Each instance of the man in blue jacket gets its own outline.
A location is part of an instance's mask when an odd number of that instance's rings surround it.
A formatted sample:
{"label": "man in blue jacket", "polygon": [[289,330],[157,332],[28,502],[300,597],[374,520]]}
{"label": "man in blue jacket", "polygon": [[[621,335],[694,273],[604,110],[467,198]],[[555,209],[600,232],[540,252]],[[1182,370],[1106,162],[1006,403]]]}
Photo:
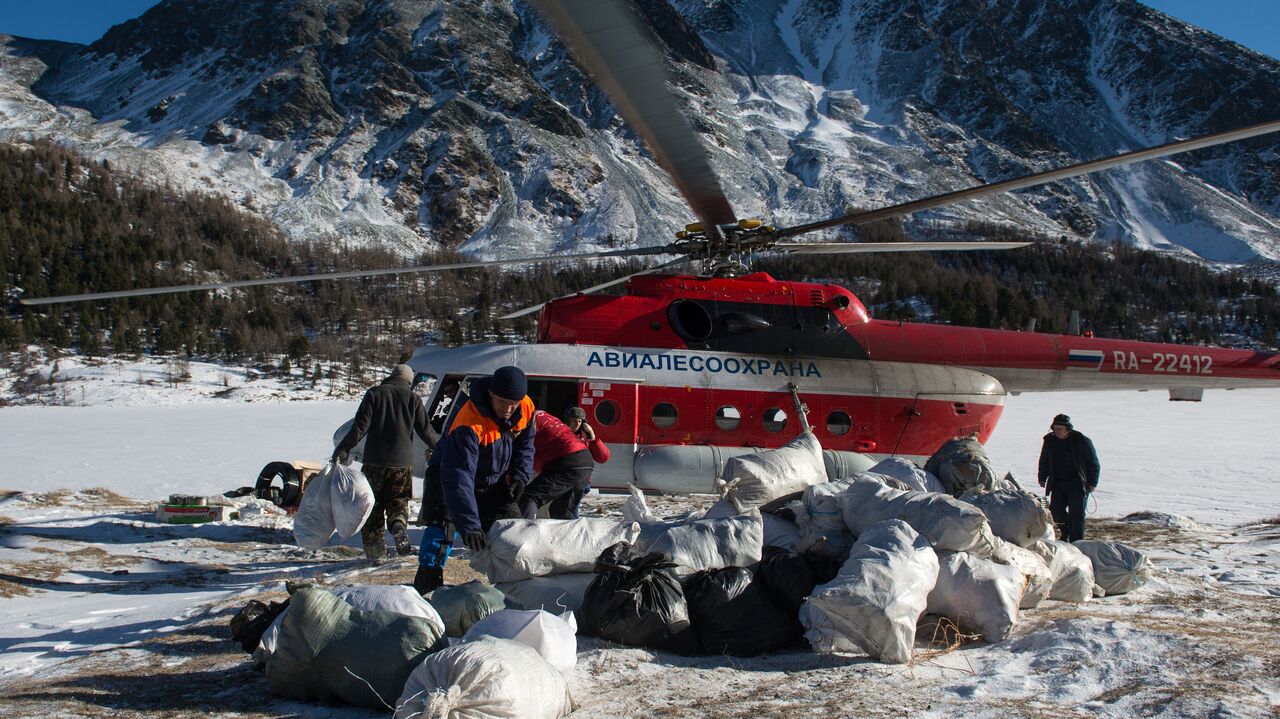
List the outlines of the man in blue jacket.
{"label": "man in blue jacket", "polygon": [[527,379],[522,370],[510,365],[496,370],[492,377],[472,380],[469,392],[454,399],[459,408],[432,454],[425,475],[423,501],[424,532],[419,554],[419,567],[413,584],[423,594],[443,585],[443,567],[451,553],[455,531],[469,550],[480,550],[486,546],[486,533],[495,520],[523,516],[517,503],[533,472],[534,446],[534,404],[527,394]]}

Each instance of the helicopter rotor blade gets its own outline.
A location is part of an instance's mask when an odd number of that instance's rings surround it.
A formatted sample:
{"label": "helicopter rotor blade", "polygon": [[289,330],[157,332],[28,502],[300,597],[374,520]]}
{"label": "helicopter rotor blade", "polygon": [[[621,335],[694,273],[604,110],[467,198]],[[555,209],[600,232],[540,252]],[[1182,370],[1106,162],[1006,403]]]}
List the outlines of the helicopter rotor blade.
{"label": "helicopter rotor blade", "polygon": [[710,237],[719,237],[719,225],[735,222],[736,217],[709,162],[706,151],[669,89],[666,64],[650,35],[623,2],[604,0],[532,0],[543,16],[556,29],[557,34],[613,102],[619,113],[644,140],[661,166],[671,177]]}
{"label": "helicopter rotor blade", "polygon": [[913,252],[948,251],[986,251],[1015,249],[1028,246],[1034,243],[1027,241],[1007,241],[995,242],[973,241],[942,241],[938,242],[844,243],[798,243],[792,244],[780,243],[765,251],[802,255]]}
{"label": "helicopter rotor blade", "polygon": [[632,273],[613,280],[576,291],[499,317],[498,320],[513,320],[539,311],[547,304],[554,300],[567,298],[582,294],[590,294],[623,283],[635,276],[654,273],[689,261],[689,257],[682,257],[673,261]]}
{"label": "helicopter rotor blade", "polygon": [[671,254],[665,247],[646,247],[632,249],[587,253],[469,262],[311,274],[247,280],[146,288],[68,295],[40,298],[23,298],[19,300],[20,304],[29,306],[112,299],[190,292],[306,282],[395,275],[569,260],[588,259],[664,254]]}
{"label": "helicopter rotor blade", "polygon": [[1071,178],[1103,170],[1231,142],[1280,131],[1280,119],[1238,129],[1165,144],[1012,179],[951,192],[870,211],[854,213],[831,219],[777,230],[774,236],[781,238],[848,224],[863,224],[929,209]]}

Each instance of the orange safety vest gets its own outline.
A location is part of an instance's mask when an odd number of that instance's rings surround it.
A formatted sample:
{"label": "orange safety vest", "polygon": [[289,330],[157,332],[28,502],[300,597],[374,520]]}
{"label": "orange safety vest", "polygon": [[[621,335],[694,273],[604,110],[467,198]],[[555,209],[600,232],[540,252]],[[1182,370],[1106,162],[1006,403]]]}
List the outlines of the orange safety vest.
{"label": "orange safety vest", "polygon": [[[489,446],[501,439],[503,430],[499,427],[495,420],[481,413],[474,400],[470,400],[457,412],[448,432],[452,432],[460,427],[470,427],[477,436],[481,446]],[[519,407],[521,418],[511,430],[512,434],[517,434],[525,429],[532,420],[535,409],[533,401],[527,396],[521,400]]]}

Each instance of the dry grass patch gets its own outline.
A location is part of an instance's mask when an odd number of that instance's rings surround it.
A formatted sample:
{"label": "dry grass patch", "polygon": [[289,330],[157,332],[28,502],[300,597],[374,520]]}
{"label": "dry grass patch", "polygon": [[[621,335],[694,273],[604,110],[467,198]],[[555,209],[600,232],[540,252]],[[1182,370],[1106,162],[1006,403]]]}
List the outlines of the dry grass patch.
{"label": "dry grass patch", "polygon": [[28,503],[40,506],[64,506],[68,498],[70,498],[72,493],[70,491],[61,489],[48,492],[40,493],[23,493],[23,499]]}
{"label": "dry grass patch", "polygon": [[67,568],[61,561],[35,561],[0,564],[0,597],[7,598],[30,595],[41,584],[57,580]]}
{"label": "dry grass patch", "polygon": [[279,707],[273,705],[264,675],[251,669],[247,656],[228,636],[229,615],[219,615],[189,627],[152,638],[130,648],[106,650],[68,661],[51,677],[33,677],[9,683],[0,702],[0,713],[10,716],[98,717],[121,716],[157,719],[198,716],[217,717],[280,717]]}
{"label": "dry grass patch", "polygon": [[104,487],[96,487],[82,490],[82,495],[93,500],[89,505],[98,508],[105,507],[124,508],[131,508],[145,505],[141,502],[124,496]]}

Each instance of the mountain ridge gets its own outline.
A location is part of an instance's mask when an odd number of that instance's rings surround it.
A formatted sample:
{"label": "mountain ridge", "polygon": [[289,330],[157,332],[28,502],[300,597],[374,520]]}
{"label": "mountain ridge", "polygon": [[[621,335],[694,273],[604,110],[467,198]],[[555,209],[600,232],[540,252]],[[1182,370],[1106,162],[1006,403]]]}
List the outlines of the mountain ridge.
{"label": "mountain ridge", "polygon": [[[690,214],[649,154],[524,3],[494,2],[169,0],[82,48],[9,39],[0,55],[0,139],[52,137],[151,177],[225,193],[298,237],[385,246],[407,256],[444,247],[499,258],[664,243]],[[784,226],[994,181],[1146,145],[1264,121],[1267,107],[1280,107],[1280,63],[1135,3],[1094,0],[892,2],[888,0],[640,1],[634,3],[663,40],[678,98],[687,105],[737,212]],[[1271,136],[920,215],[907,224],[958,224],[976,220],[1025,228],[1029,233],[1106,241],[1119,239],[1224,263],[1280,259],[1280,141]]]}

